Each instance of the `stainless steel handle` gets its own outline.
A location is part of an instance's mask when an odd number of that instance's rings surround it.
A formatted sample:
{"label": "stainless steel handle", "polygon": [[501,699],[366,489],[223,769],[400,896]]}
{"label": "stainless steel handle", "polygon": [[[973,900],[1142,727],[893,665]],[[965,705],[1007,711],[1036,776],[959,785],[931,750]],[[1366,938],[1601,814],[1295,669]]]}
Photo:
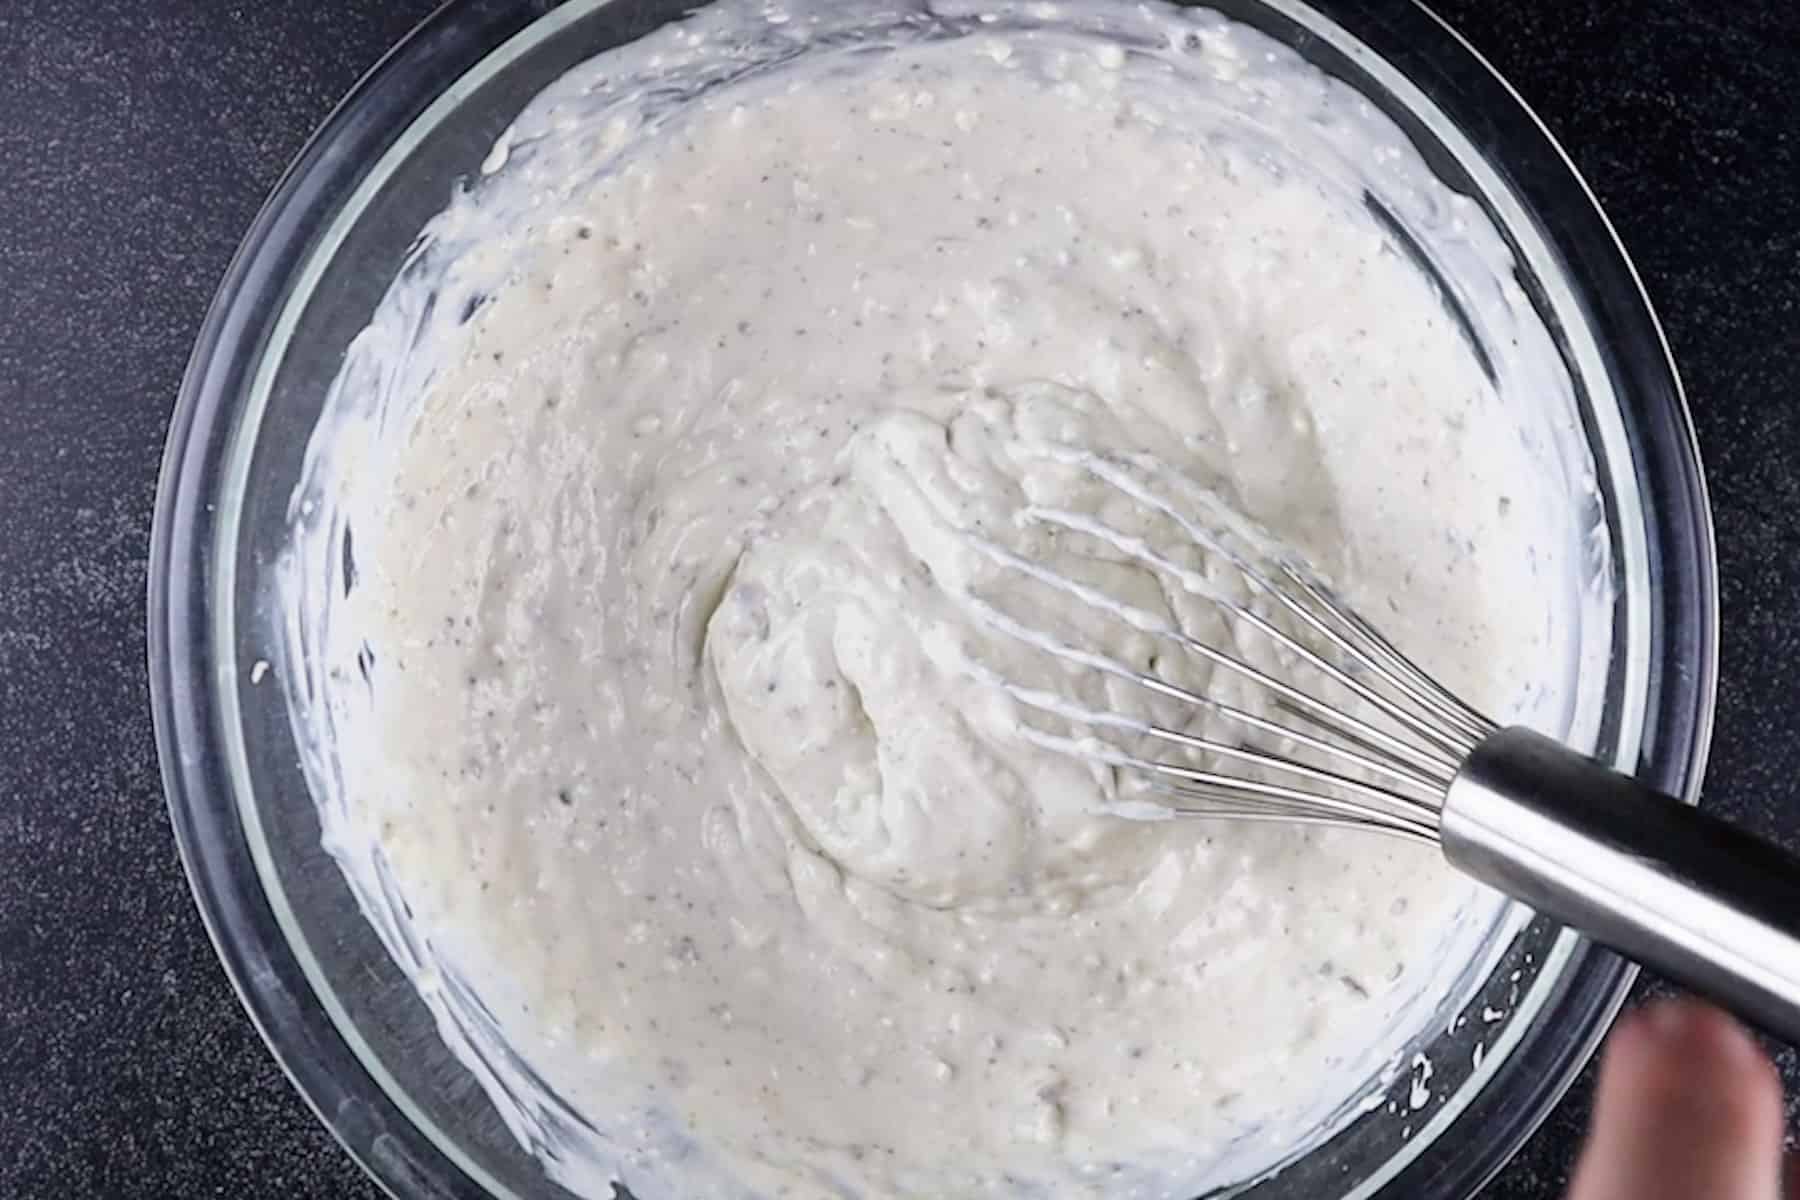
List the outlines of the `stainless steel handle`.
{"label": "stainless steel handle", "polygon": [[1442,821],[1443,852],[1456,867],[1636,960],[1667,974],[1792,1044],[1800,1045],[1800,858],[1594,762],[1535,732],[1514,727],[1492,735],[1471,754],[1447,791]]}

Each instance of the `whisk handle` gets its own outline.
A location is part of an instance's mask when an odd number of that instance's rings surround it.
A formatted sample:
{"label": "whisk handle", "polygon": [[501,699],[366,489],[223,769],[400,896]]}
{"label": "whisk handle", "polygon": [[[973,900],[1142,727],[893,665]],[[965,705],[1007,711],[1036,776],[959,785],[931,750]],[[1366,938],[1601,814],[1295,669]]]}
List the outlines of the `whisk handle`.
{"label": "whisk handle", "polygon": [[1444,855],[1459,869],[1712,998],[1791,1044],[1800,1045],[1800,858],[1590,760],[1533,731],[1513,727],[1490,736],[1470,755],[1447,791],[1441,822]]}

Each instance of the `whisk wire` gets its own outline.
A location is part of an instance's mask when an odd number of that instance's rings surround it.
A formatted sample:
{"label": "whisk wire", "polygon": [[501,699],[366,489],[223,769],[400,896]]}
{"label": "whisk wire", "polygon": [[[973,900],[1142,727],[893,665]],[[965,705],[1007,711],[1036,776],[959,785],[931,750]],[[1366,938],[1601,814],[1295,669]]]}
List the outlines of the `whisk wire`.
{"label": "whisk wire", "polygon": [[[1429,723],[1356,678],[1247,607],[1191,581],[1192,572],[1150,548],[1142,539],[1121,534],[1095,521],[1056,509],[1034,506],[1023,513],[1028,518],[1095,537],[1142,564],[1176,577],[1185,591],[1228,612],[1430,744],[1437,753],[1430,753],[1344,713],[1339,708],[1286,685],[1244,662],[1172,629],[1156,631],[1181,642],[1185,647],[1219,665],[1252,680],[1311,713],[1327,725],[1352,725],[1361,737],[1379,743],[1396,756],[1448,783],[1466,749]],[[1238,568],[1343,653],[1362,659],[1355,646],[1344,636],[1295,603],[1246,562]],[[1045,582],[1083,600],[1098,593],[1045,573],[1033,573]],[[1374,663],[1366,663],[1368,669],[1384,675]]]}
{"label": "whisk wire", "polygon": [[1415,704],[1460,731],[1467,741],[1463,754],[1498,728],[1427,674],[1364,619],[1344,606],[1324,587],[1290,564],[1283,564],[1283,574],[1310,599],[1363,641],[1367,652],[1384,668],[1392,686],[1406,694]]}
{"label": "whisk wire", "polygon": [[1400,837],[1426,845],[1435,845],[1437,838],[1432,832],[1407,826],[1364,819],[1360,816],[1347,817],[1301,809],[1263,810],[1218,806],[1202,810],[1172,809],[1178,816],[1230,821],[1275,823],[1291,825],[1338,828],[1350,827],[1367,829]]}
{"label": "whisk wire", "polygon": [[1410,828],[1429,835],[1436,830],[1435,822],[1402,812],[1375,809],[1361,803],[1262,780],[1243,779],[1156,761],[1128,760],[1122,763],[1166,778],[1161,789],[1180,798],[1209,801],[1216,798],[1224,802],[1206,808],[1177,810],[1194,815],[1213,815],[1230,811],[1284,813],[1310,812],[1387,828]]}
{"label": "whisk wire", "polygon": [[[1263,750],[1177,730],[1117,713],[1097,712],[1039,690],[1003,685],[1020,703],[1093,728],[1113,729],[1179,746],[1195,752],[1214,755],[1340,787],[1433,816],[1437,809],[1429,801]],[[1317,739],[1238,709],[1197,697],[1200,702],[1215,705],[1216,711],[1342,760],[1352,766],[1434,796],[1438,790],[1431,781],[1395,768],[1382,761]],[[1170,686],[1145,676],[1142,681],[1160,688]],[[1192,694],[1179,688],[1170,689],[1184,699]]]}
{"label": "whisk wire", "polygon": [[[1076,647],[1043,631],[1027,627],[981,600],[970,602],[989,623],[1008,634],[1064,660],[1091,667],[1172,699],[1208,709],[1236,723],[1307,746],[1314,751],[1434,791],[1440,791],[1454,775],[1455,761],[1407,742],[1271,676],[1246,662],[1167,626],[1139,619],[1130,622],[1141,631],[1172,640],[1197,656],[1253,682],[1304,712],[1321,729],[1358,743],[1369,753],[1361,754],[1152,675],[1141,672],[1108,656]],[[996,561],[1026,573],[1048,586],[1098,609],[1123,615],[1126,609],[1092,588],[1049,572],[986,539],[972,538],[971,542]]]}
{"label": "whisk wire", "polygon": [[1202,768],[1183,766],[1130,754],[1111,746],[1090,744],[1037,731],[1028,731],[1027,738],[1040,745],[1111,766],[1141,771],[1152,779],[1151,786],[1165,793],[1207,804],[1207,808],[1175,808],[1182,815],[1223,816],[1233,811],[1331,814],[1343,820],[1385,827],[1412,829],[1428,837],[1436,831],[1436,811],[1407,797],[1343,776],[1290,762],[1279,764],[1283,769],[1296,768],[1314,779],[1358,793],[1388,808],[1273,782],[1225,775]]}
{"label": "whisk wire", "polygon": [[[1094,737],[1067,737],[1028,728],[1030,740],[1074,757],[1141,774],[1150,789],[1173,800],[1166,811],[1179,816],[1370,829],[1429,844],[1437,839],[1442,799],[1465,757],[1498,727],[1437,682],[1333,594],[1325,582],[1284,553],[1264,552],[1260,536],[1201,486],[1148,461],[1130,460],[1136,472],[1171,485],[1221,526],[1217,534],[1111,458],[1072,446],[1040,444],[1019,450],[1072,467],[1171,522],[1182,534],[1232,568],[1256,592],[1302,628],[1293,633],[1146,540],[1089,515],[1043,504],[1028,504],[1018,519],[1090,537],[1218,610],[1371,710],[1361,715],[1251,663],[1244,654],[1209,644],[1167,618],[1122,602],[1096,587],[1062,575],[987,538],[964,531],[967,541],[993,561],[1144,633],[1162,639],[1261,691],[1285,719],[1266,716],[1173,682],[1121,661],[1014,619],[983,599],[966,597],[989,626],[1066,662],[1094,669],[1171,700],[1208,711],[1254,736],[1275,739],[1275,748],[1230,741],[1116,713],[1100,712],[1051,693],[996,680],[1018,701],[1085,729],[1114,731],[1166,744],[1202,758],[1195,765],[1144,757]],[[1224,532],[1243,540],[1270,562],[1267,570],[1227,541]],[[1205,756],[1251,768],[1242,777],[1209,768]]]}

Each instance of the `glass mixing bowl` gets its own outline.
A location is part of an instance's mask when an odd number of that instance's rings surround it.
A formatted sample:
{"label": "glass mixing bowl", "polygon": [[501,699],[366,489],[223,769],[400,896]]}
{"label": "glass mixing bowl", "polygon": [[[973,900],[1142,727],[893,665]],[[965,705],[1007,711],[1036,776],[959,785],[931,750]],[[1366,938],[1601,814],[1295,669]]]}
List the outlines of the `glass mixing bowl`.
{"label": "glass mixing bowl", "polygon": [[[325,392],[420,228],[477,167],[522,105],[571,65],[678,17],[694,4],[651,0],[458,0],[443,7],[360,83],[304,150],[250,230],[206,319],[172,422],[155,518],[150,590],[150,661],[157,740],[175,829],[199,906],[248,1012],[305,1097],[369,1173],[399,1198],[567,1196],[512,1137],[363,917],[320,839],[316,812],[292,737],[285,689],[271,678],[269,573],[289,535],[288,508]],[[1709,512],[1688,416],[1666,345],[1632,268],[1588,190],[1538,121],[1479,57],[1425,9],[1378,0],[1214,0],[1211,7],[1262,29],[1358,90],[1401,125],[1447,184],[1476,200],[1513,244],[1520,280],[1553,335],[1575,386],[1610,518],[1618,597],[1601,753],[1667,792],[1695,798],[1710,734],[1716,663],[1716,578]],[[1524,925],[1462,1013],[1422,1050],[1434,1066],[1429,1080],[1402,1073],[1386,1103],[1370,1108],[1331,1141],[1252,1190],[1254,1196],[1466,1197],[1480,1190],[1560,1097],[1619,1008],[1634,969],[1571,932],[1538,918]]]}

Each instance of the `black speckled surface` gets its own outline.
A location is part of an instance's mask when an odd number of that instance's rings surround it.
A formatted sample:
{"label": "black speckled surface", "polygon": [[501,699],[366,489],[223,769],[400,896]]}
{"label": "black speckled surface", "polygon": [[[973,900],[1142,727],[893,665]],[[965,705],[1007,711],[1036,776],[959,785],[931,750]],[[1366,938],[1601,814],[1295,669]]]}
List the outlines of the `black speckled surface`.
{"label": "black speckled surface", "polygon": [[[305,1197],[364,1200],[377,1195],[289,1088],[237,1006],[188,897],[160,796],[145,691],[143,593],[151,504],[164,427],[186,356],[215,282],[266,191],[332,102],[431,5],[427,0],[192,4],[181,0],[15,0],[0,6],[0,1082],[0,1196]],[[1800,845],[1800,723],[1792,665],[1800,655],[1800,354],[1800,8],[1783,0],[1711,6],[1680,0],[1443,0],[1437,8],[1500,68],[1561,138],[1619,227],[1662,314],[1689,389],[1715,502],[1723,589],[1723,676],[1708,803],[1754,828]],[[1497,1200],[1546,1200],[1559,1194],[1587,1107],[1584,1084],[1487,1194]],[[1800,1074],[1791,1052],[1782,1061],[1792,1088]]]}

